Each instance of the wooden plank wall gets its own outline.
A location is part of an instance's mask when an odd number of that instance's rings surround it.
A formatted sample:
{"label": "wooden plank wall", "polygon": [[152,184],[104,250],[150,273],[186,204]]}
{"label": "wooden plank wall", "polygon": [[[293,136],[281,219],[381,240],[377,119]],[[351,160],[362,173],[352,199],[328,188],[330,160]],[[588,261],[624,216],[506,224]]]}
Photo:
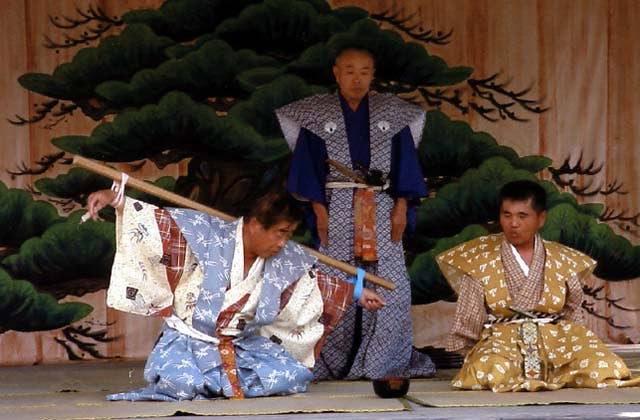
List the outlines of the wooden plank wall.
{"label": "wooden plank wall", "polygon": [[[443,46],[428,44],[428,51],[443,58],[450,65],[473,66],[475,79],[501,72],[501,81],[510,80],[509,88],[517,90],[532,86],[531,98],[541,98],[551,109],[540,116],[528,114],[529,122],[521,123],[507,120],[491,123],[474,114],[464,116],[445,108],[450,116],[469,122],[475,130],[487,131],[502,144],[513,148],[521,155],[542,154],[552,158],[557,167],[567,158],[574,164],[582,153],[583,163],[604,164],[603,170],[595,177],[596,184],[622,181],[628,194],[582,198],[634,214],[640,211],[640,166],[634,164],[640,155],[640,94],[640,54],[635,43],[640,37],[640,2],[633,0],[330,0],[333,7],[360,6],[374,13],[389,12],[411,17],[425,29],[453,31],[450,43]],[[5,170],[14,170],[21,161],[30,164],[56,149],[50,144],[51,138],[69,133],[87,134],[96,123],[78,115],[51,128],[45,128],[46,122],[20,128],[6,121],[16,114],[27,116],[42,99],[22,89],[15,79],[27,72],[51,73],[57,65],[70,60],[76,50],[53,51],[42,46],[44,35],[54,38],[61,34],[49,23],[49,16],[73,15],[76,4],[85,7],[90,2],[74,0],[5,0],[0,3],[0,54],[0,90],[5,98],[0,103],[0,180],[10,187],[26,188],[35,177],[12,178]],[[98,325],[110,323],[110,336],[123,335],[123,339],[104,346],[102,353],[143,359],[152,345],[159,325],[159,321],[120,314],[104,308],[104,292],[78,298],[97,307],[90,321]],[[60,330],[33,334],[9,332],[0,335],[0,364],[56,363],[67,360],[65,350],[53,340],[61,335]],[[442,302],[413,308],[416,345],[441,344],[449,325],[453,304]],[[590,317],[589,326],[608,342],[640,342],[640,313],[622,312],[600,303],[599,311],[615,314],[617,323],[633,326],[625,330],[611,329],[606,322]],[[593,278],[593,285],[603,285],[609,298],[622,298],[621,305],[640,309],[640,281],[604,282]],[[118,15],[132,8],[158,6],[162,0],[104,0],[96,2],[110,15]],[[637,228],[611,225],[635,244],[640,244]],[[184,171],[184,166],[172,166],[162,173],[176,175]],[[551,178],[545,171],[541,176]]]}

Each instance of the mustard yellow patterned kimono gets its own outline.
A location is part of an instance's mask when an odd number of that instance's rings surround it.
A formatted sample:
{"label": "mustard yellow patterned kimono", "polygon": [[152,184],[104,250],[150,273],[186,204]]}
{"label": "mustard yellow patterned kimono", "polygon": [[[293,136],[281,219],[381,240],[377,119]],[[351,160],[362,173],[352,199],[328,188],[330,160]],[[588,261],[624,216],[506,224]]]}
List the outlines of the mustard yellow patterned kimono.
{"label": "mustard yellow patterned kimono", "polygon": [[[463,281],[474,281],[477,292],[484,294],[485,324],[478,327],[480,333],[477,342],[467,354],[463,366],[452,382],[453,387],[459,389],[490,389],[496,392],[554,390],[564,387],[579,387],[598,388],[610,386],[640,386],[640,378],[630,380],[630,371],[619,357],[612,353],[592,331],[561,316],[572,311],[566,308],[566,300],[572,280],[575,300],[576,283],[595,268],[595,261],[581,253],[557,243],[536,239],[536,249],[529,276],[525,278],[512,255],[509,243],[500,234],[482,237],[462,244],[439,255],[436,261],[456,292]],[[511,276],[522,276],[525,291],[534,286],[525,283],[538,282],[530,307],[518,307],[514,301],[521,305],[523,301],[509,295],[513,288]],[[464,303],[459,298],[457,316],[464,310]],[[510,308],[533,314],[533,318],[514,312]]]}

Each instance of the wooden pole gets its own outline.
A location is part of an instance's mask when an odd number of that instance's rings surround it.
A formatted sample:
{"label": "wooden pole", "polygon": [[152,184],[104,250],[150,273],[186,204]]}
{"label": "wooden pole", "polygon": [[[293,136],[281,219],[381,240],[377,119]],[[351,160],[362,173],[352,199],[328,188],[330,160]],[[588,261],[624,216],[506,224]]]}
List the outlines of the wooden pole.
{"label": "wooden pole", "polygon": [[[138,190],[154,196],[182,207],[189,208],[203,212],[228,221],[236,220],[234,217],[225,213],[156,186],[150,183],[131,177],[127,180],[127,185]],[[93,160],[76,155],[73,162],[76,165],[116,181],[120,181],[122,172],[116,170]],[[323,254],[314,249],[300,245],[308,252],[316,257],[319,262],[355,276],[357,268],[351,265]],[[392,282],[370,273],[365,273],[365,279],[374,284],[385,288],[389,290],[394,290],[396,286]]]}

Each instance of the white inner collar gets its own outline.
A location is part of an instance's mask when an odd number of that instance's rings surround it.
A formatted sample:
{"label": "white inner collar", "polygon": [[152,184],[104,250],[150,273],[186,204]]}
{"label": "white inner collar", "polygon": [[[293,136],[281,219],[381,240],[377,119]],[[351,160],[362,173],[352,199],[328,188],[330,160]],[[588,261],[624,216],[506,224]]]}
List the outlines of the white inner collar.
{"label": "white inner collar", "polygon": [[[509,243],[512,253],[523,272],[525,276],[527,276],[528,278],[529,272],[529,267],[521,256],[517,250],[514,245],[509,242]],[[534,253],[535,251],[535,245],[536,245],[535,241],[537,241],[537,238],[534,238]]]}

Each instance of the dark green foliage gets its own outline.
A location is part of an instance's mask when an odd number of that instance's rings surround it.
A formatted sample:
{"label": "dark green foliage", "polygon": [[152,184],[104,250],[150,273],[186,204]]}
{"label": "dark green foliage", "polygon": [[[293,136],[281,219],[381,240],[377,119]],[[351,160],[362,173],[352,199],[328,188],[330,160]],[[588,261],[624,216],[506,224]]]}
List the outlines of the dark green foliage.
{"label": "dark green foliage", "polygon": [[107,81],[97,86],[96,92],[114,107],[135,106],[156,102],[166,93],[174,90],[188,93],[196,100],[219,96],[238,96],[242,93],[242,89],[235,77],[246,70],[258,67],[277,66],[278,62],[274,59],[268,57],[260,56],[249,50],[242,50],[235,52],[226,42],[219,40],[212,40],[205,43],[198,49],[178,59],[173,59],[166,61],[156,68],[142,70],[134,75],[130,81]]}
{"label": "dark green foliage", "polygon": [[[449,68],[443,60],[436,56],[429,55],[423,47],[418,44],[407,43],[394,31],[380,29],[373,21],[363,19],[356,22],[346,31],[334,35],[325,43],[313,44],[296,59],[291,62],[288,67],[290,71],[310,79],[314,83],[333,84],[334,82],[329,63],[333,63],[338,52],[346,48],[358,48],[371,51],[376,59],[376,79],[386,84],[393,83],[406,86],[439,86],[457,84],[470,76],[472,69],[468,67],[459,67]],[[399,91],[412,88],[397,87]],[[396,89],[392,84],[389,89]]]}
{"label": "dark green foliage", "polygon": [[248,100],[240,103],[232,108],[229,113],[230,117],[235,119],[246,126],[251,126],[262,135],[274,138],[278,142],[284,145],[284,140],[281,136],[279,126],[273,110],[296,100],[315,94],[322,93],[326,93],[326,89],[321,86],[312,86],[307,84],[303,79],[291,75],[287,75],[265,84],[256,89]]}
{"label": "dark green foliage", "polygon": [[156,36],[146,25],[133,25],[126,28],[120,35],[107,37],[96,47],[90,47],[79,50],[70,63],[62,64],[56,68],[52,75],[33,73],[26,74],[18,78],[19,83],[26,89],[54,98],[70,100],[79,100],[91,98],[95,96],[94,90],[96,85],[107,80],[121,80],[126,79],[140,69],[156,66],[166,59],[164,49],[173,43],[170,39]]}
{"label": "dark green foliage", "polygon": [[17,247],[25,241],[32,237],[41,235],[44,231],[56,224],[63,222],[63,218],[59,216],[55,207],[48,203],[34,200],[31,194],[24,190],[16,189],[7,189],[4,184],[0,181],[0,227],[0,244],[4,247]]}
{"label": "dark green foliage", "polygon": [[169,93],[156,105],[147,105],[136,111],[132,111],[119,115],[112,123],[104,123],[95,128],[90,137],[82,136],[66,136],[57,138],[52,141],[56,146],[66,151],[99,160],[124,162],[139,160],[175,147],[193,153],[205,153],[229,158],[236,157],[243,157],[250,160],[271,159],[273,155],[280,156],[287,151],[284,140],[275,145],[264,141],[260,135],[250,126],[238,122],[232,118],[219,118],[210,107],[195,102],[183,92],[174,91]]}
{"label": "dark green foliage", "polygon": [[[109,260],[113,254],[113,238],[108,249],[99,251],[97,258],[92,259],[83,259],[98,243],[93,235],[76,237],[74,232],[68,231],[67,236],[76,245],[62,244],[66,247],[49,249],[45,255],[38,255],[29,262],[21,261],[27,270],[14,270],[11,262],[28,255],[32,243],[57,237],[50,232],[59,232],[71,222],[78,226],[79,216],[71,219],[63,219],[51,204],[40,201],[34,201],[31,195],[24,190],[8,189],[0,182],[0,222],[4,228],[0,232],[0,243],[3,249],[1,263],[5,270],[0,269],[0,332],[10,329],[21,331],[47,330],[62,327],[82,318],[92,311],[91,306],[81,303],[72,303],[58,304],[53,296],[34,289],[34,283],[51,281],[50,287],[41,290],[65,290],[65,279],[75,280],[82,266],[100,260],[102,264],[94,266],[91,270],[103,270],[96,276],[103,279],[94,290],[98,290],[104,287],[104,272],[109,270]],[[71,269],[59,276],[55,269],[61,262]],[[104,231],[105,226],[97,226],[97,231]],[[75,256],[84,260],[77,262]],[[66,290],[60,297],[68,295]],[[13,280],[18,277],[25,280]]]}
{"label": "dark green foliage", "polygon": [[[86,199],[91,192],[103,189],[110,188],[112,181],[94,173],[79,167],[73,167],[68,173],[59,175],[55,178],[43,178],[36,181],[35,186],[44,194],[62,199],[70,199],[82,205],[86,205]],[[127,196],[137,199],[159,206],[164,206],[168,204],[154,196],[149,195],[134,189],[127,189]],[[174,192],[177,180],[168,176],[163,176],[150,183],[168,191]],[[100,211],[100,218],[111,222],[115,221],[115,213],[111,207],[109,205]]]}
{"label": "dark green foliage", "polygon": [[[28,279],[37,286],[48,290],[63,285],[67,281],[80,278],[87,279],[99,278],[104,279],[105,273],[109,273],[115,249],[115,233],[113,224],[90,221],[80,224],[80,217],[86,211],[80,210],[75,212],[63,223],[59,223],[46,230],[41,236],[31,238],[22,243],[18,252],[2,260],[2,266],[15,277]],[[102,279],[96,287],[88,287],[77,290],[73,294],[80,294],[100,290],[106,286],[106,282]]]}
{"label": "dark green foliage", "polygon": [[259,88],[260,86],[265,85],[273,81],[277,78],[283,75],[284,72],[282,68],[270,67],[257,67],[241,72],[236,75],[236,79],[242,89],[247,92],[252,92]]}
{"label": "dark green foliage", "polygon": [[349,27],[343,20],[344,14],[339,18],[330,13],[320,12],[311,4],[303,1],[275,0],[265,0],[264,2],[246,7],[237,17],[228,19],[220,24],[216,29],[216,34],[236,48],[249,48],[261,54],[268,54],[288,60],[292,59],[309,46],[328,39],[331,35],[345,30]]}
{"label": "dark green foliage", "polygon": [[[164,202],[158,198],[142,192],[133,189],[127,190],[127,196],[136,199],[141,200],[154,205],[161,206],[165,206],[169,203]],[[175,191],[176,184],[177,180],[169,176],[164,176],[157,179],[152,182],[148,181],[147,182],[165,190],[173,192]]]}
{"label": "dark green foliage", "polygon": [[340,8],[336,8],[330,12],[337,18],[342,21],[345,26],[349,26],[353,23],[360,20],[365,19],[369,16],[368,12],[360,8],[356,7],[344,7]]}
{"label": "dark green foliage", "polygon": [[63,327],[79,320],[91,313],[92,309],[90,305],[78,302],[71,302],[59,304],[53,297],[47,294],[37,292],[30,282],[23,280],[15,280],[4,270],[0,269],[0,314],[0,333],[9,330],[23,331],[25,332],[32,331],[49,330]]}
{"label": "dark green foliage", "polygon": [[547,210],[551,210],[563,204],[567,204],[577,212],[590,218],[596,218],[601,215],[605,205],[595,203],[587,204],[579,204],[575,197],[571,194],[559,191],[555,185],[548,181],[538,181],[545,189],[547,193]]}
{"label": "dark green foliage", "polygon": [[217,26],[226,19],[234,17],[248,5],[261,2],[258,0],[168,0],[157,10],[136,10],[128,12],[122,16],[123,21],[130,25],[137,23],[145,24],[151,28],[159,35],[168,37],[176,41],[188,41],[214,31]]}
{"label": "dark green foliage", "polygon": [[104,161],[135,161],[176,147],[193,154],[204,153],[213,156],[257,161],[281,159],[289,154],[287,146],[280,134],[273,109],[300,98],[316,93],[324,92],[324,88],[309,86],[301,79],[294,76],[285,76],[257,88],[247,100],[234,106],[227,117],[220,117],[208,106],[195,102],[188,96],[178,91],[171,92],[161,99],[158,105],[147,105],[120,115],[112,122],[104,123],[95,128],[90,137],[82,136],[66,136],[53,139],[53,144],[65,151]]}
{"label": "dark green foliage", "polygon": [[94,173],[78,167],[73,167],[67,173],[59,175],[55,178],[42,178],[35,181],[34,185],[42,193],[52,197],[63,198],[72,198],[81,201],[77,198],[82,194],[89,194],[94,191],[111,187],[112,182],[105,178]]}
{"label": "dark green foliage", "polygon": [[311,46],[301,53],[297,59],[291,61],[287,66],[287,70],[307,80],[311,83],[318,84],[326,84],[335,88],[336,86],[331,66],[326,63],[334,63],[334,58],[331,52],[324,43],[320,43]]}
{"label": "dark green foliage", "polygon": [[427,116],[423,136],[418,148],[419,157],[425,176],[429,178],[437,176],[458,178],[463,175],[468,169],[476,168],[486,160],[490,158],[499,156],[505,158],[513,168],[525,170],[532,173],[538,172],[550,166],[552,160],[543,156],[535,156],[519,157],[513,149],[499,145],[488,133],[473,131],[467,122],[459,121],[454,121],[440,111],[436,110],[427,111]]}
{"label": "dark green foliage", "polygon": [[583,252],[587,254],[597,261],[598,265],[594,273],[598,276],[610,280],[622,280],[636,277],[640,271],[640,247],[634,246],[626,239],[614,233],[607,224],[600,223],[591,216],[577,211],[573,206],[563,203],[551,209],[548,213],[546,222],[541,234],[545,239],[557,241]]}
{"label": "dark green foliage", "polygon": [[437,255],[464,242],[468,241],[489,233],[484,227],[477,225],[467,225],[459,234],[438,240],[433,248],[417,256],[409,267],[408,271],[412,282],[412,303],[417,304],[422,304],[431,303],[441,299],[446,300],[454,301],[457,297],[452,289],[442,274],[435,260]]}

